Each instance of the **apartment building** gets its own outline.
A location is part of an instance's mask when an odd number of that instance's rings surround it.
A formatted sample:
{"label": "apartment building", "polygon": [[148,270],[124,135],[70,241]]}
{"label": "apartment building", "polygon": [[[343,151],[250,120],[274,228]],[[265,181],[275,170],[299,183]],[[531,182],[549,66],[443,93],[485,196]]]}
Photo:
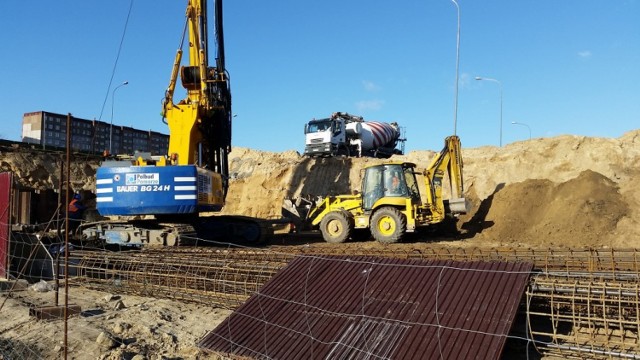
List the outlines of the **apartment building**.
{"label": "apartment building", "polygon": [[[88,152],[102,152],[107,149],[113,154],[132,154],[136,151],[149,152],[153,154],[168,154],[169,136],[158,132],[142,130],[118,125],[112,125],[106,122],[72,117],[71,122],[71,146],[73,150]],[[67,115],[59,114],[43,111],[24,113],[22,125],[22,141],[41,145],[45,148],[47,147],[66,148],[66,139]]]}

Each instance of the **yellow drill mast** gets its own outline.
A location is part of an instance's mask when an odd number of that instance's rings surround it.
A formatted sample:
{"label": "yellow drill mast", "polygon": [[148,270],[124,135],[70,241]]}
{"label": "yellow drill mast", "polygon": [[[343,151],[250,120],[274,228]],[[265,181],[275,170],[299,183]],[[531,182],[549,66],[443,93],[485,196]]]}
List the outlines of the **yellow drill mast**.
{"label": "yellow drill mast", "polygon": [[[225,68],[224,43],[222,20],[222,0],[215,0],[215,28],[217,48],[216,67],[210,67],[208,61],[207,0],[189,0],[186,12],[186,20],[181,40],[181,44],[174,61],[169,84],[163,103],[162,113],[169,127],[170,133],[168,165],[195,165],[205,168],[221,175],[225,194],[227,189],[228,163],[228,154],[231,150],[231,99],[229,77]],[[179,72],[182,84],[188,95],[176,104],[173,99]],[[189,51],[188,65],[181,66],[183,53],[182,48],[187,30]]]}

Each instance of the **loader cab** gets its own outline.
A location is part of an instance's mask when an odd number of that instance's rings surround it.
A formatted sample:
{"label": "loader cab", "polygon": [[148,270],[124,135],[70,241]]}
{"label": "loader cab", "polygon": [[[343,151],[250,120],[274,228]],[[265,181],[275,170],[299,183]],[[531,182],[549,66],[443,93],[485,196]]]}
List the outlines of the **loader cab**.
{"label": "loader cab", "polygon": [[384,198],[388,198],[396,200],[399,198],[404,199],[411,198],[415,201],[419,201],[420,197],[417,182],[414,173],[415,164],[409,163],[391,163],[387,164],[374,165],[366,168],[363,180],[362,188],[363,208],[366,212],[372,210],[375,203]]}

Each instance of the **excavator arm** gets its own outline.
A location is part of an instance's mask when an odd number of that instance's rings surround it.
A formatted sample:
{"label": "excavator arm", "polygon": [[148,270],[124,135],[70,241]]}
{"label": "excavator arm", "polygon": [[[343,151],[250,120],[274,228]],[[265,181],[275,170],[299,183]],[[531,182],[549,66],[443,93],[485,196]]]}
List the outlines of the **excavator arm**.
{"label": "excavator arm", "polygon": [[[443,216],[445,213],[460,214],[468,212],[469,204],[464,198],[463,169],[463,164],[461,152],[461,145],[459,137],[454,135],[446,138],[444,147],[436,156],[424,172],[427,190],[427,202],[433,205],[433,210]],[[449,200],[444,203],[442,191],[442,181],[447,174],[450,184],[450,189],[451,195]]]}

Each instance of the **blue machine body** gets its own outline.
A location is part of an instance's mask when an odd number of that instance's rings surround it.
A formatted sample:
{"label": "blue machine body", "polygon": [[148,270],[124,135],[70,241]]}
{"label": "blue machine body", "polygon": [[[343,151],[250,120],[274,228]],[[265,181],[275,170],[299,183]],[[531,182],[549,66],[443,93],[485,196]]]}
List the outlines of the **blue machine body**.
{"label": "blue machine body", "polygon": [[193,165],[183,165],[181,166],[103,166],[97,169],[96,178],[96,199],[98,212],[103,216],[118,215],[124,216],[129,215],[186,214],[208,211],[219,211],[224,205],[220,175]]}

